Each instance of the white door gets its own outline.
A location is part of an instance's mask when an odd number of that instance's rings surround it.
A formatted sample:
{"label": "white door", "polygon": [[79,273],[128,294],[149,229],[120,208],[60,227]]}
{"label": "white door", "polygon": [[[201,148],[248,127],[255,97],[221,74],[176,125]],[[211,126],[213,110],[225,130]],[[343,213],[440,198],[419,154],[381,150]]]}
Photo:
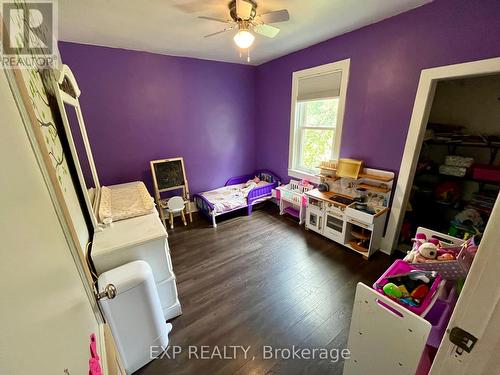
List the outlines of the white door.
{"label": "white door", "polygon": [[69,248],[68,240],[57,214],[47,186],[4,73],[0,71],[0,110],[2,123],[0,141],[0,154],[2,177],[0,181],[0,237],[2,241],[0,248],[0,294],[2,298],[0,317],[2,323],[0,369],[0,374],[88,374],[89,346],[90,333],[96,333],[98,349],[104,349],[102,328],[92,307],[82,279]]}
{"label": "white door", "polygon": [[[492,213],[489,220],[480,246],[448,326],[447,331],[438,352],[431,369],[431,374],[468,374],[481,375],[500,374],[500,255],[499,251],[500,237],[500,201],[498,197]],[[454,344],[450,340],[450,332],[456,326],[472,335],[477,340],[474,345],[472,340],[466,340],[466,345],[471,348],[470,353]]]}

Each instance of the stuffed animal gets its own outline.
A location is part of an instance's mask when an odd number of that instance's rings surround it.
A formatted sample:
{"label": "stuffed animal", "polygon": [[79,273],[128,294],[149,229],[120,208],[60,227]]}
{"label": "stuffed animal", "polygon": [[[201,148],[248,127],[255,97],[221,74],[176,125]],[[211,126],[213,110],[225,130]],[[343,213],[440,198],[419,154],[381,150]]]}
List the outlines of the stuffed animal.
{"label": "stuffed animal", "polygon": [[426,242],[422,244],[421,244],[418,249],[418,253],[415,257],[414,262],[421,263],[427,262],[427,261],[431,260],[435,260],[437,257],[438,249],[436,244],[430,242]]}
{"label": "stuffed animal", "polygon": [[470,208],[462,211],[458,214],[455,216],[455,220],[459,223],[465,225],[470,225],[474,227],[482,227],[484,223],[482,218],[480,214],[477,210]]}
{"label": "stuffed animal", "polygon": [[454,255],[450,252],[445,252],[437,257],[437,260],[442,261],[447,261],[454,260],[456,259]]}
{"label": "stuffed animal", "polygon": [[412,250],[409,251],[404,259],[406,261],[410,263],[416,262],[415,261],[415,259],[418,254],[418,249],[423,243],[427,242],[427,238],[425,234],[423,233],[416,233],[415,238],[412,239],[413,243],[413,245]]}
{"label": "stuffed animal", "polygon": [[[424,244],[430,244],[434,245],[436,250],[441,246],[439,240],[433,238],[427,239],[427,236],[423,233],[416,233],[415,238],[412,239],[413,243],[412,251],[411,249],[405,257],[404,260],[410,263],[422,262],[426,261],[425,259],[425,255],[420,254],[419,249]],[[428,259],[430,260],[435,260],[437,257],[437,251],[436,255]],[[418,262],[416,258],[420,256],[419,260]]]}

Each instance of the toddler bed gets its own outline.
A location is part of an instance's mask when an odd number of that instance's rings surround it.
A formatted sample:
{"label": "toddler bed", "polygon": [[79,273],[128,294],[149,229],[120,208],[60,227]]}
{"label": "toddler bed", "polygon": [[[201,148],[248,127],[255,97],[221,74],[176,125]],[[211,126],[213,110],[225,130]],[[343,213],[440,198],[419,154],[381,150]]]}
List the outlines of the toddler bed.
{"label": "toddler bed", "polygon": [[[193,197],[199,211],[212,220],[213,228],[217,227],[216,221],[216,217],[226,213],[247,207],[247,215],[251,215],[253,205],[268,199],[272,197],[272,189],[276,188],[279,184],[279,177],[269,170],[257,170],[255,173],[242,176],[233,177],[228,180],[223,187],[209,191],[197,194]],[[260,180],[260,183],[251,182],[257,176]]]}

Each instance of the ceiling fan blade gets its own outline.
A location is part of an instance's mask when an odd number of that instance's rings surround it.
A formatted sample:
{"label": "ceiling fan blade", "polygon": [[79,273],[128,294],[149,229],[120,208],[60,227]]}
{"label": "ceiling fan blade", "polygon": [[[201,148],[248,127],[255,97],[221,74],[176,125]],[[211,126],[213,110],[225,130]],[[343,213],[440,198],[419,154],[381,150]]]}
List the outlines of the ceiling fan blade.
{"label": "ceiling fan blade", "polygon": [[260,20],[265,23],[275,23],[288,21],[290,18],[288,10],[284,9],[281,10],[273,11],[262,14],[259,17]]}
{"label": "ceiling fan blade", "polygon": [[252,4],[246,1],[242,0],[236,0],[236,11],[237,17],[242,18],[240,19],[246,20],[250,18],[251,16],[252,8],[253,10]]}
{"label": "ceiling fan blade", "polygon": [[267,37],[272,38],[276,37],[280,31],[280,29],[276,27],[270,25],[264,24],[258,24],[260,25],[255,25],[253,29],[255,32],[259,34]]}
{"label": "ceiling fan blade", "polygon": [[208,20],[224,23],[229,23],[231,22],[220,18],[219,18],[204,16],[198,16],[198,18]]}
{"label": "ceiling fan blade", "polygon": [[206,38],[211,37],[216,35],[221,34],[228,31],[233,30],[233,27],[230,27],[226,28],[220,31],[206,35],[203,37]]}

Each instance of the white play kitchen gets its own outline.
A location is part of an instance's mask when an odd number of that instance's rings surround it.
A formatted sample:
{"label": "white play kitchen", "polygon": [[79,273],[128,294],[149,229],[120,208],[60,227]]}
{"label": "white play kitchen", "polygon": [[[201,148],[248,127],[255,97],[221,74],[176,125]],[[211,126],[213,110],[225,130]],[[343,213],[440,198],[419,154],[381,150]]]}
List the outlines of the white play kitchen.
{"label": "white play kitchen", "polygon": [[316,189],[305,191],[305,228],[314,231],[361,254],[367,259],[379,249],[384,230],[394,178],[394,172],[365,168],[362,161],[349,159],[339,159],[339,161],[321,162],[319,175],[321,182]]}

